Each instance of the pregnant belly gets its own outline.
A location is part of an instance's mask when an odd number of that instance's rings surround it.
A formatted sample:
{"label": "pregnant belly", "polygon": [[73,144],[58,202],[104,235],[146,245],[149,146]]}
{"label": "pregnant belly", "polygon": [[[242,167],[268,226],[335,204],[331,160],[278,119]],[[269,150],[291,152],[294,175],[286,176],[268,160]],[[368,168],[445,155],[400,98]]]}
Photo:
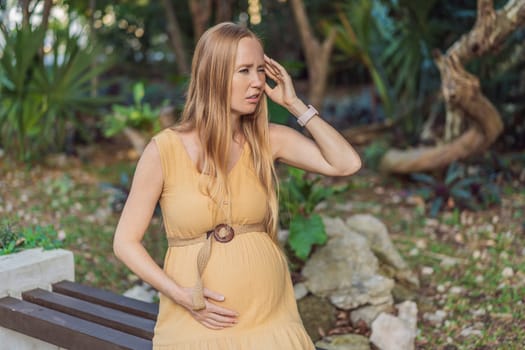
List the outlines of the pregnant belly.
{"label": "pregnant belly", "polygon": [[[213,242],[212,254],[202,277],[204,287],[219,293],[225,296],[225,301],[218,304],[236,311],[244,318],[250,319],[258,323],[262,323],[276,311],[282,309],[282,303],[293,294],[286,261],[279,249],[265,233],[248,233],[235,237],[231,242],[225,243]],[[196,256],[201,244],[192,246],[173,248],[169,250],[166,262],[166,269],[169,275],[180,285],[190,287],[194,285],[196,274]]]}

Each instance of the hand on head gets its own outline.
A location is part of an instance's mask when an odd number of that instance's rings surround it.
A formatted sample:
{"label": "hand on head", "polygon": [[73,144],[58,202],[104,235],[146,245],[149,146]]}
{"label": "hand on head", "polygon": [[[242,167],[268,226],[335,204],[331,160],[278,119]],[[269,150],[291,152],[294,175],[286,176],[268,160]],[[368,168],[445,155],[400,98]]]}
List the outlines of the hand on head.
{"label": "hand on head", "polygon": [[274,60],[265,55],[264,54],[265,66],[265,72],[268,77],[273,80],[276,84],[273,88],[268,85],[268,83],[265,84],[265,92],[270,99],[281,106],[286,107],[291,106],[297,98],[292,79],[284,67]]}

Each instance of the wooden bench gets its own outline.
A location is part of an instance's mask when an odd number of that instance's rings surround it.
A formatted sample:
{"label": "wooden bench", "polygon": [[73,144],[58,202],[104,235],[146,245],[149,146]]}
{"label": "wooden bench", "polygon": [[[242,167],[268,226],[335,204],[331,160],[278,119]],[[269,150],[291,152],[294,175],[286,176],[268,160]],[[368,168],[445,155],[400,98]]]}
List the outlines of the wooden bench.
{"label": "wooden bench", "polygon": [[79,350],[151,349],[154,326],[158,311],[158,304],[139,301],[110,292],[68,281],[63,281],[52,285],[52,291],[40,289],[35,289],[22,293],[22,299],[6,297],[0,299],[0,326],[63,348]]}
{"label": "wooden bench", "polygon": [[63,281],[52,285],[52,292],[41,289],[30,290],[22,294],[22,300],[10,297],[0,298],[0,326],[44,341],[66,349],[95,349],[99,350],[126,349],[152,349],[153,330],[158,310],[158,305],[144,302],[99,289],[85,286],[69,281]]}

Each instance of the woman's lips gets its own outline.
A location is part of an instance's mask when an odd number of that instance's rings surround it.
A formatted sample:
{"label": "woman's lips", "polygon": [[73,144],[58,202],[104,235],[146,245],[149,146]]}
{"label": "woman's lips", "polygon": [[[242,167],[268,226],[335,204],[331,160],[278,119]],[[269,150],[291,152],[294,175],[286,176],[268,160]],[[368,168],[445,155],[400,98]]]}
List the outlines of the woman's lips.
{"label": "woman's lips", "polygon": [[247,96],[247,101],[250,103],[257,103],[259,99],[259,95],[253,95],[248,97]]}

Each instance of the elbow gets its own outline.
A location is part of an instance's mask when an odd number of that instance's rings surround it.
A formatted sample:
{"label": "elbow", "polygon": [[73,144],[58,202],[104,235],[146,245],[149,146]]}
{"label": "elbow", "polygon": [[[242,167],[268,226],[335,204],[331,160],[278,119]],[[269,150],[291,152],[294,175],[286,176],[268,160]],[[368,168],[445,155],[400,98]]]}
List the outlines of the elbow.
{"label": "elbow", "polygon": [[361,169],[362,165],[362,163],[360,157],[356,157],[358,158],[352,160],[348,166],[342,172],[341,176],[348,176],[352,175],[356,173]]}
{"label": "elbow", "polygon": [[118,260],[122,261],[122,245],[120,241],[115,237],[113,241],[113,252],[115,256],[116,256]]}

